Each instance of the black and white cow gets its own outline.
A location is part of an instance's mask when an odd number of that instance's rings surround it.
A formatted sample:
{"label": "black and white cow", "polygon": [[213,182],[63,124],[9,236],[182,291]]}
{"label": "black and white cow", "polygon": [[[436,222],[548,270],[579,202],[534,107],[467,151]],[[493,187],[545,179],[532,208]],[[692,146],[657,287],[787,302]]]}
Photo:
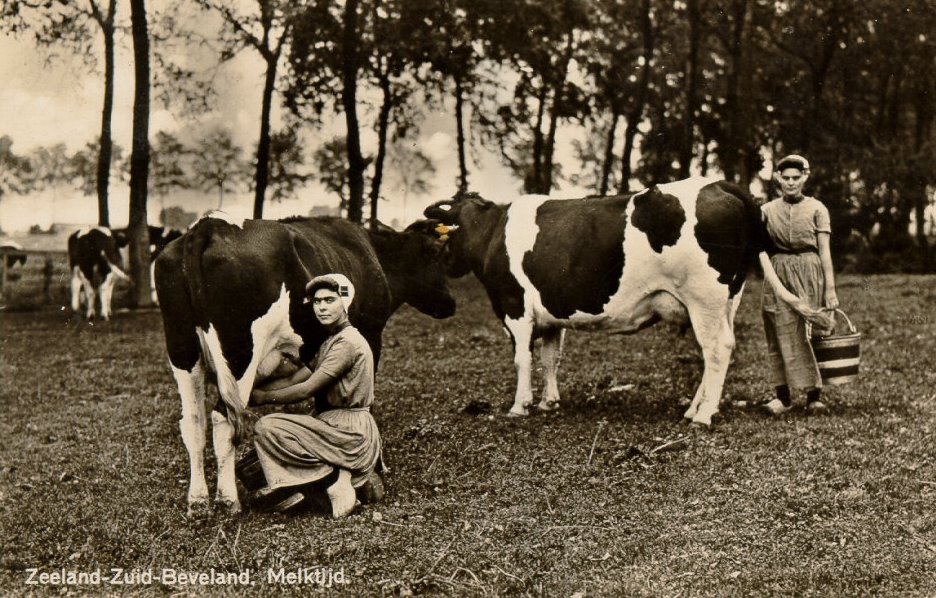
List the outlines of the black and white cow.
{"label": "black and white cow", "polygon": [[25,265],[27,258],[27,254],[21,245],[13,241],[3,241],[0,245],[0,255],[5,256],[6,262],[6,267],[9,269],[18,264]]}
{"label": "black and white cow", "polygon": [[240,509],[234,474],[234,447],[251,390],[258,381],[290,374],[296,367],[296,357],[308,362],[327,335],[303,300],[306,283],[317,274],[338,273],[347,276],[357,290],[348,316],[372,347],[376,363],[380,356],[382,330],[392,313],[405,302],[437,319],[453,315],[455,308],[434,234],[415,230],[366,232],[362,227],[340,219],[235,220],[218,212],[197,222],[183,237],[169,244],[156,260],[155,274],[169,357],[182,402],[181,433],[190,458],[189,513],[207,508],[208,498],[203,459],[206,442],[206,376],[215,376],[221,400],[210,415],[218,470],[217,502],[234,513]]}
{"label": "black and white cow", "polygon": [[150,257],[153,262],[169,243],[182,236],[184,231],[171,227],[148,225],[148,229],[150,252]]}
{"label": "black and white cow", "polygon": [[183,231],[170,227],[148,225],[148,229],[151,265],[150,266],[151,292],[151,300],[154,305],[158,305],[158,298],[155,286],[155,260],[168,244],[183,235]]}
{"label": "black and white cow", "polygon": [[12,271],[15,266],[20,263],[24,268],[28,255],[22,246],[18,243],[10,240],[0,242],[0,259],[2,259],[0,266],[2,270],[2,281],[0,281],[0,295],[5,291],[4,286],[7,281],[13,281],[17,280],[21,277],[21,273]]}
{"label": "black and white cow", "polygon": [[684,417],[708,426],[718,406],[734,343],[733,322],[749,267],[754,263],[764,242],[758,209],[752,198],[738,186],[724,182],[709,183],[701,179],[691,179],[648,188],[629,196],[559,200],[532,196],[507,205],[497,205],[473,195],[435,203],[424,214],[455,227],[447,243],[447,268],[453,277],[473,272],[486,288],[494,309],[512,338],[518,382],[510,415],[526,415],[532,403],[531,370],[533,340],[542,337],[541,357],[545,385],[539,409],[554,410],[559,404],[557,373],[565,329],[606,329],[616,333],[631,333],[663,320],[684,325],[690,322],[702,349],[705,365],[702,381]]}
{"label": "black and white cow", "polygon": [[100,296],[100,315],[105,320],[110,319],[113,290],[117,280],[130,281],[124,270],[119,248],[127,244],[127,238],[122,235],[116,235],[107,227],[98,226],[93,228],[83,228],[72,233],[67,240],[69,265],[72,272],[71,289],[71,308],[76,313],[81,309],[82,296],[86,304],[86,315],[89,320],[95,316],[95,297]]}

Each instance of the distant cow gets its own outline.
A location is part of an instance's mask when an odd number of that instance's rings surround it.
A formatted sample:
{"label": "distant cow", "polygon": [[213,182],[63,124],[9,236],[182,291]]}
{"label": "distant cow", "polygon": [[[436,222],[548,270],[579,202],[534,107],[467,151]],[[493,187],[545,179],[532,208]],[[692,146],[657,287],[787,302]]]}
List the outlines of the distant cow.
{"label": "distant cow", "polygon": [[27,259],[27,254],[19,243],[12,241],[5,241],[0,244],[0,255],[5,256],[7,268],[11,268],[18,264],[24,265]]}
{"label": "distant cow", "polygon": [[105,321],[110,318],[113,289],[117,280],[130,281],[129,277],[124,272],[119,248],[127,244],[126,236],[116,235],[107,227],[98,226],[93,228],[84,228],[74,232],[68,239],[68,250],[69,266],[72,272],[71,291],[71,308],[76,313],[80,310],[82,293],[86,304],[86,315],[89,320],[95,316],[95,297],[100,296],[100,315]]}
{"label": "distant cow", "polygon": [[183,231],[170,227],[148,225],[148,229],[151,265],[150,267],[151,287],[151,299],[153,304],[158,304],[158,298],[155,286],[155,261],[158,256],[165,248],[169,243],[183,235]]}
{"label": "distant cow", "polygon": [[497,205],[474,195],[438,202],[425,210],[425,215],[458,227],[449,234],[446,257],[450,276],[462,276],[472,271],[486,288],[495,312],[513,339],[517,384],[511,415],[525,415],[533,401],[531,382],[532,343],[542,337],[541,360],[543,364],[545,386],[539,408],[545,410],[557,409],[559,398],[557,372],[565,329],[606,329],[616,333],[631,333],[662,320],[684,325],[690,322],[702,349],[705,364],[702,381],[684,417],[708,426],[717,410],[734,342],[733,322],[749,267],[755,261],[763,238],[758,209],[750,196],[735,184],[691,179],[646,189],[630,196],[560,200],[541,197],[525,198],[510,205]]}
{"label": "distant cow", "polygon": [[309,308],[303,306],[305,284],[314,276],[327,273],[345,274],[356,287],[356,298],[350,308],[349,318],[371,345],[376,361],[380,356],[382,330],[392,313],[404,302],[436,318],[452,316],[455,309],[434,235],[417,230],[365,232],[362,227],[340,219],[289,219],[282,221],[236,220],[217,213],[196,223],[183,237],[169,244],[156,260],[156,282],[169,357],[182,401],[181,435],[190,457],[189,513],[208,507],[203,457],[206,441],[206,376],[215,376],[221,400],[211,414],[214,448],[218,464],[217,501],[233,513],[240,509],[234,474],[234,447],[252,388],[259,381],[292,373],[298,358],[307,363],[328,335]]}

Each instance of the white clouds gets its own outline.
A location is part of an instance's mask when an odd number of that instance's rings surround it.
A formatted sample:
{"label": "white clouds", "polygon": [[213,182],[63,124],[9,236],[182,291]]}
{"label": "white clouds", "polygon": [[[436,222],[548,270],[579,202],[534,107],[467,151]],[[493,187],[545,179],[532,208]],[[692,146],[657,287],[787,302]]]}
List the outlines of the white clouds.
{"label": "white clouds", "polygon": [[438,131],[430,135],[431,136],[426,140],[419,143],[425,153],[433,158],[442,161],[450,158],[456,153],[456,146],[455,141],[452,136],[442,131]]}

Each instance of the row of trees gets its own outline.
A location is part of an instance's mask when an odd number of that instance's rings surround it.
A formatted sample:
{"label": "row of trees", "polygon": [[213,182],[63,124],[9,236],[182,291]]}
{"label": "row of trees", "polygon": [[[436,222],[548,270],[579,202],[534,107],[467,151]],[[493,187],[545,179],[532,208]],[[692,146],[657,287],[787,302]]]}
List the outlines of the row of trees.
{"label": "row of trees", "polygon": [[[248,189],[255,190],[255,180],[252,175],[255,168],[242,147],[237,145],[229,129],[217,128],[206,132],[191,146],[169,132],[159,131],[149,149],[148,193],[163,199],[179,190],[199,190],[217,194],[216,209],[224,209],[225,195]],[[4,135],[0,139],[0,198],[5,193],[27,194],[63,184],[72,185],[87,195],[95,194],[98,179],[96,165],[100,149],[95,141],[70,154],[64,144],[35,148],[25,155],[13,152],[13,139]],[[266,197],[273,201],[296,197],[300,190],[311,181],[318,180],[327,191],[339,198],[339,212],[347,213],[349,198],[345,166],[346,140],[340,136],[324,144],[313,153],[311,170],[295,129],[284,129],[271,134]],[[397,142],[389,148],[388,154],[395,177],[407,192],[424,193],[430,188],[430,180],[435,171],[433,163],[421,150]],[[131,164],[120,145],[112,144],[111,180],[127,182]]]}
{"label": "row of trees", "polygon": [[[218,198],[217,208],[222,209],[225,194],[234,192],[251,183],[252,179],[248,174],[250,165],[242,148],[236,145],[229,130],[219,129],[207,133],[191,148],[173,134],[161,131],[155,135],[154,143],[149,146],[148,193],[163,197],[177,190],[198,189],[216,193]],[[4,166],[4,179],[0,183],[0,192],[30,193],[61,184],[73,184],[87,195],[95,193],[99,178],[96,164],[101,151],[96,141],[70,154],[64,144],[35,148],[27,154],[19,155],[12,150],[13,141],[7,135],[0,139],[0,161]],[[302,155],[297,153],[293,133],[286,132],[280,137],[274,137],[273,146],[276,150],[271,158],[276,174],[271,182],[271,197],[279,199],[293,195],[297,187],[312,177],[296,171],[303,164]],[[120,145],[112,144],[109,178],[127,182],[132,165]]]}
{"label": "row of trees", "polygon": [[[857,237],[877,245],[874,254],[890,251],[902,256],[916,246],[919,269],[933,266],[923,224],[936,173],[936,108],[936,0],[796,0],[405,0],[256,0],[232,3],[221,0],[183,0],[158,14],[145,38],[133,28],[135,44],[153,39],[157,89],[178,106],[212,105],[204,78],[171,60],[180,47],[208,48],[220,64],[245,51],[262,58],[264,77],[254,175],[254,215],[261,218],[269,184],[273,137],[270,114],[279,100],[295,126],[319,127],[332,114],[343,116],[345,134],[340,148],[348,218],[361,222],[367,199],[375,216],[390,142],[416,136],[424,112],[453,104],[459,162],[458,189],[470,188],[469,153],[480,145],[496,149],[529,193],[547,193],[567,179],[605,194],[694,174],[720,172],[727,178],[749,185],[770,157],[795,150],[808,155],[816,165],[812,190],[832,208],[836,223],[838,243]],[[3,25],[9,30],[29,33],[50,49],[104,57],[104,101],[97,180],[101,222],[107,224],[106,189],[112,150],[109,119],[112,102],[114,37],[120,29],[115,0],[86,0],[74,3],[3,0]],[[579,165],[557,162],[558,134],[572,126],[586,133],[576,147]],[[185,27],[193,6],[221,25],[215,36]],[[365,126],[376,131],[377,149],[368,157],[361,140]],[[149,147],[142,136],[133,155],[142,156]],[[103,40],[103,51],[91,52],[93,40]],[[146,15],[135,0],[137,22]],[[915,239],[908,234],[911,220],[916,222]],[[148,89],[149,79],[140,80],[137,89]],[[136,63],[149,62],[141,50]]]}

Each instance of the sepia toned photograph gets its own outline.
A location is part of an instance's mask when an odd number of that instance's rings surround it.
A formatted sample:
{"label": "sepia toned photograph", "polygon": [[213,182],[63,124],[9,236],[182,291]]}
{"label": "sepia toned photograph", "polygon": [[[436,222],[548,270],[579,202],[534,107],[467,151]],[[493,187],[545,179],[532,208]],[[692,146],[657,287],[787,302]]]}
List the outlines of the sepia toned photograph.
{"label": "sepia toned photograph", "polygon": [[936,0],[0,0],[0,407],[0,594],[12,596],[482,596],[487,597],[934,596],[936,574]]}

